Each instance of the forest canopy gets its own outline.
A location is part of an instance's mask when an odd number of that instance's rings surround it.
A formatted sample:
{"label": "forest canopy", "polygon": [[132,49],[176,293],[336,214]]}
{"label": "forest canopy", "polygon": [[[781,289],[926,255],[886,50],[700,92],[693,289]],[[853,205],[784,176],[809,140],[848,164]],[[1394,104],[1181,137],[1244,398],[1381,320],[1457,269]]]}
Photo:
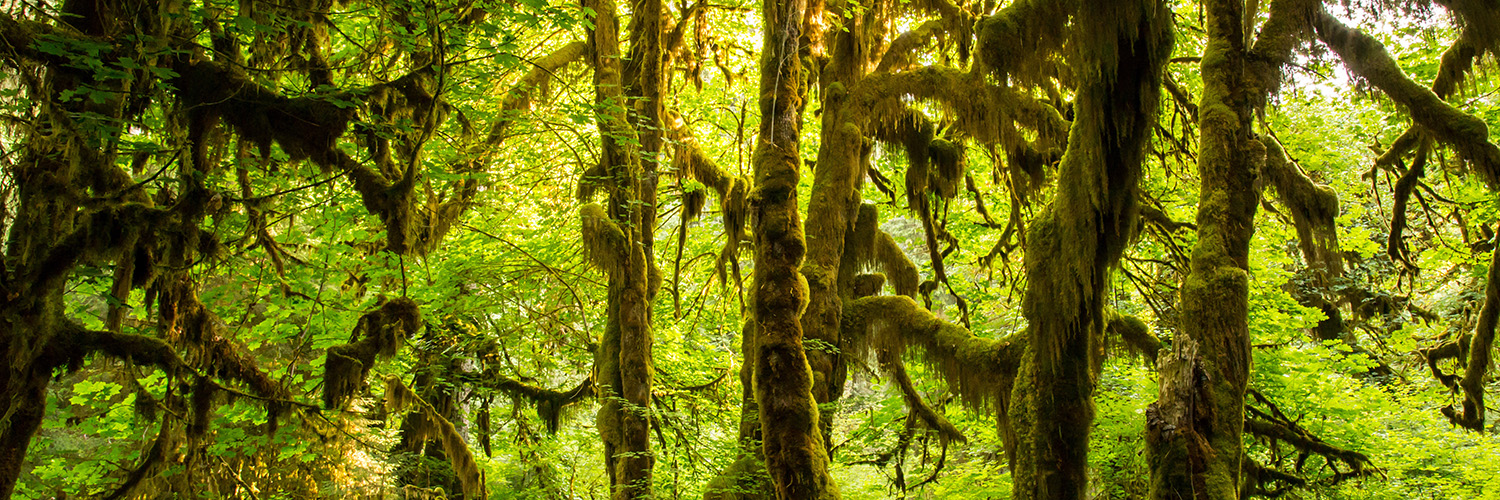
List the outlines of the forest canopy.
{"label": "forest canopy", "polygon": [[0,498],[748,499],[995,499],[1500,498],[1495,335],[1500,316],[1500,92],[1500,0],[629,0],[234,0],[16,0],[0,2],[0,448]]}

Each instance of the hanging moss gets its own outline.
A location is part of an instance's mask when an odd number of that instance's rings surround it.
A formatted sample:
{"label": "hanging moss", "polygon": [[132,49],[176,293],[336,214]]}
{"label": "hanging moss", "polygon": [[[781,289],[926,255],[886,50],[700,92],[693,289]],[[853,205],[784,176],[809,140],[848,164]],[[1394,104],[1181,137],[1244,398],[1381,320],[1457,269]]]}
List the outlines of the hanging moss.
{"label": "hanging moss", "polygon": [[619,271],[624,262],[627,243],[627,236],[617,223],[610,218],[603,207],[597,204],[590,203],[580,207],[581,233],[582,246],[590,262],[597,268],[609,274]]}
{"label": "hanging moss", "polygon": [[1418,84],[1411,80],[1379,41],[1360,31],[1347,27],[1323,8],[1314,15],[1313,25],[1319,39],[1329,46],[1353,73],[1380,89],[1390,98],[1409,112],[1414,122],[1430,130],[1437,139],[1449,145],[1491,186],[1500,185],[1500,148],[1489,142],[1488,128],[1482,120],[1461,111],[1441,99],[1433,91]]}
{"label": "hanging moss", "polygon": [[295,160],[310,158],[324,168],[336,166],[330,155],[338,138],[344,134],[354,113],[353,108],[337,106],[335,100],[352,98],[346,94],[332,98],[286,98],[252,81],[244,75],[219,63],[198,57],[186,57],[172,68],[179,75],[169,81],[185,105],[197,113],[221,118],[243,137],[260,147],[262,156],[267,155],[273,141]]}
{"label": "hanging moss", "polygon": [[877,295],[885,283],[885,275],[876,273],[878,274],[862,274],[855,277],[851,289],[852,294],[855,298]]}
{"label": "hanging moss", "polygon": [[877,356],[883,369],[890,374],[896,383],[911,414],[921,421],[927,428],[937,432],[941,441],[945,445],[951,441],[963,442],[967,440],[958,429],[942,415],[929,406],[921,397],[906,371],[904,364],[899,355],[880,349]]}
{"label": "hanging moss", "polygon": [[929,156],[933,166],[931,183],[936,194],[944,199],[951,199],[956,196],[966,173],[965,164],[965,153],[963,145],[942,139],[935,139],[928,146]]}
{"label": "hanging moss", "polygon": [[480,471],[462,436],[457,430],[454,425],[430,404],[412,391],[396,376],[386,378],[386,398],[389,412],[401,413],[414,406],[430,422],[436,427],[432,432],[441,442],[445,456],[462,486],[464,499],[481,499],[486,497],[485,485]]}
{"label": "hanging moss", "polygon": [[874,71],[879,72],[890,72],[908,69],[917,63],[922,48],[928,45],[931,39],[944,33],[944,22],[939,20],[930,20],[908,31],[896,36],[890,43]]}
{"label": "hanging moss", "polygon": [[364,388],[366,379],[377,357],[389,357],[394,355],[410,335],[414,334],[421,324],[420,312],[416,303],[409,298],[401,297],[383,303],[360,317],[352,334],[350,343],[328,348],[325,363],[323,402],[325,408],[334,409],[341,408]]}
{"label": "hanging moss", "polygon": [[1072,31],[1073,74],[1079,79],[1072,126],[1059,169],[1055,199],[1026,229],[1026,275],[1028,287],[1023,306],[1029,341],[1010,399],[1015,448],[1015,498],[1084,499],[1088,488],[1088,444],[1094,411],[1092,398],[1104,324],[1103,307],[1110,269],[1116,265],[1137,223],[1137,188],[1159,100],[1162,73],[1173,44],[1171,15],[1164,2],[1122,1],[1077,10]]}
{"label": "hanging moss", "polygon": [[1496,9],[1494,3],[1484,0],[1439,0],[1438,2],[1450,11],[1456,13],[1458,18],[1458,23],[1462,29],[1466,38],[1471,36],[1471,42],[1475,47],[1493,54],[1500,54],[1500,9]]}
{"label": "hanging moss", "polygon": [[[850,278],[856,276],[858,272],[868,269],[878,269],[874,255],[876,246],[875,242],[880,232],[879,226],[880,220],[878,207],[874,204],[864,203],[858,208],[858,215],[852,228],[846,234],[844,244],[844,258],[845,262],[841,262],[841,274],[848,270]],[[842,269],[846,264],[855,269]]]}
{"label": "hanging moss", "polygon": [[878,234],[875,244],[873,259],[880,264],[881,268],[891,283],[895,294],[914,298],[917,296],[920,283],[920,276],[916,267],[889,234],[882,231]]}
{"label": "hanging moss", "polygon": [[[724,170],[698,147],[696,140],[684,126],[674,129],[674,146],[672,169],[677,171],[680,177],[693,179],[712,190],[718,195],[724,230],[725,241],[714,266],[721,283],[728,283],[727,273],[730,267],[738,268],[737,262],[739,246],[743,240],[748,239],[745,233],[746,216],[748,208],[747,195],[749,184],[746,180],[733,175]],[[689,212],[685,215],[689,221],[697,218],[706,202],[706,193],[696,190],[685,193],[684,206]],[[738,269],[735,278],[738,282]]]}
{"label": "hanging moss", "polygon": [[543,421],[549,434],[555,434],[559,428],[562,411],[569,406],[596,395],[595,383],[591,378],[583,380],[580,384],[572,389],[559,391],[531,385],[500,375],[495,367],[488,367],[482,377],[486,385],[511,394],[519,399],[529,400],[535,407],[538,415]]}
{"label": "hanging moss", "polygon": [[1006,81],[1008,77],[1015,77],[1023,84],[1037,82],[1055,73],[1056,56],[1068,40],[1068,21],[1073,9],[1077,8],[1075,1],[1023,0],[1011,3],[993,15],[979,21],[975,27],[978,37],[976,48],[979,55],[978,61],[983,63],[988,71],[995,73],[998,81]]}

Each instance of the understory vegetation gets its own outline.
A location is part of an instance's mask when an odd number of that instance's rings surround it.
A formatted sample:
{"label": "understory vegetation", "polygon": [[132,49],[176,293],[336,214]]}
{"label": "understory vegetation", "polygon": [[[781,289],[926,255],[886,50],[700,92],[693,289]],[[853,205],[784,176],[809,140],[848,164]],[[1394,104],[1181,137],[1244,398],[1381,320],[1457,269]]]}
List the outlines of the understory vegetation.
{"label": "understory vegetation", "polygon": [[1500,0],[581,0],[12,0],[0,10],[0,498],[749,499],[1500,499],[1495,333],[1500,321]]}

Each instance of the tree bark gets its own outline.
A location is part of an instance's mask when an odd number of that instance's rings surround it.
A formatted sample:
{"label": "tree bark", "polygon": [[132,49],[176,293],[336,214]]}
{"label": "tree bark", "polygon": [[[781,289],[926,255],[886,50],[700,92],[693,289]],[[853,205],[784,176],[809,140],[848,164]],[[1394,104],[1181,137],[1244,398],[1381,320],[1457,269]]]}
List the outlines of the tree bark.
{"label": "tree bark", "polygon": [[802,60],[797,56],[806,5],[803,0],[764,3],[762,9],[764,33],[758,98],[761,120],[754,156],[755,187],[751,197],[751,219],[756,244],[753,312],[760,336],[755,360],[755,384],[767,470],[779,499],[815,500],[838,498],[838,491],[828,475],[828,457],[819,427],[819,411],[812,393],[812,372],[805,354],[800,316],[807,303],[808,285],[798,270],[807,250],[797,202],[801,163],[799,144],[802,102],[806,94]]}
{"label": "tree bark", "polygon": [[1162,70],[1172,48],[1171,16],[1162,2],[1111,2],[1106,5],[1080,9],[1075,16],[1074,39],[1078,55],[1074,67],[1079,79],[1073,124],[1060,168],[1056,197],[1028,228],[1026,259],[1028,290],[1023,304],[1030,342],[1022,357],[1008,412],[1016,438],[1014,499],[1086,499],[1088,479],[1088,440],[1094,412],[1092,399],[1099,342],[1107,321],[1103,308],[1109,274],[1127,244],[1137,216],[1136,194],[1146,147],[1159,99]]}
{"label": "tree bark", "polygon": [[1248,41],[1244,26],[1244,3],[1237,0],[1212,0],[1205,3],[1209,39],[1202,61],[1203,93],[1200,104],[1200,204],[1197,218],[1198,242],[1190,260],[1190,270],[1181,289],[1182,332],[1174,340],[1174,355],[1162,361],[1164,379],[1158,401],[1148,409],[1147,443],[1152,476],[1151,497],[1161,499],[1239,499],[1242,456],[1243,400],[1250,367],[1250,342],[1248,324],[1248,252],[1259,195],[1256,182],[1266,150],[1252,131],[1253,108],[1258,99],[1247,70]]}

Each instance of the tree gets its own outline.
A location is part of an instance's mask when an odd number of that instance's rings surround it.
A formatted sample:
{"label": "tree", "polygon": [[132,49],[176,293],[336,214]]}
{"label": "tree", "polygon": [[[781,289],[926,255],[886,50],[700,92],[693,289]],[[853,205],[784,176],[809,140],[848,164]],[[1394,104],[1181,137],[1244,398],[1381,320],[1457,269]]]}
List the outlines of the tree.
{"label": "tree", "polygon": [[[0,215],[8,249],[0,270],[0,338],[11,363],[0,378],[0,497],[278,497],[371,495],[431,498],[881,498],[898,494],[950,498],[1173,498],[1483,496],[1500,442],[1483,432],[1496,311],[1495,208],[1494,82],[1482,70],[1498,48],[1492,0],[1328,5],[1310,0],[1165,2],[630,2],[143,3],[128,0],[19,5],[0,15]],[[1326,76],[1341,62],[1354,85]]]}

